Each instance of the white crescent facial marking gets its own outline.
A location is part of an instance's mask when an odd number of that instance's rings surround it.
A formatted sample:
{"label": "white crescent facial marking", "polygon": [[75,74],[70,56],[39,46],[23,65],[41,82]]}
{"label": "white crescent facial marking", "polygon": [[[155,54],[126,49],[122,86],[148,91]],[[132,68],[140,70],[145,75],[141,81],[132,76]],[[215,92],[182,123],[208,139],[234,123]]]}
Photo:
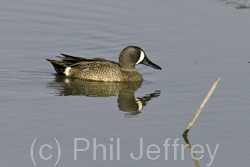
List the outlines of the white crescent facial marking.
{"label": "white crescent facial marking", "polygon": [[140,57],[138,61],[135,63],[138,64],[140,63],[144,60],[145,56],[145,55],[143,51],[141,51]]}
{"label": "white crescent facial marking", "polygon": [[71,68],[72,67],[67,67],[64,72],[65,75],[68,76],[69,76],[69,71]]}
{"label": "white crescent facial marking", "polygon": [[135,99],[135,100],[138,105],[138,111],[142,110],[143,106],[142,102],[140,100],[140,98],[139,100],[136,96]]}

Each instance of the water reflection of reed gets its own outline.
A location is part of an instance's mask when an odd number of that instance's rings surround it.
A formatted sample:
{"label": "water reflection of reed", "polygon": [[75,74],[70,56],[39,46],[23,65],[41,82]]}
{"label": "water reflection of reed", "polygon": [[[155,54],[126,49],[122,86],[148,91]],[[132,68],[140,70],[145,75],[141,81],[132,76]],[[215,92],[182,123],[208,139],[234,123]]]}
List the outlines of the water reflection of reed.
{"label": "water reflection of reed", "polygon": [[130,116],[135,115],[140,113],[140,112],[147,103],[149,101],[153,98],[160,96],[160,91],[156,91],[152,93],[146,94],[145,96],[139,97],[134,96],[135,91],[140,88],[142,83],[141,81],[137,82],[106,82],[88,81],[79,79],[69,78],[64,76],[56,75],[55,80],[49,83],[46,87],[54,88],[56,96],[70,96],[74,95],[77,96],[100,97],[106,97],[119,95],[117,101],[119,110],[127,112],[126,116]]}
{"label": "water reflection of reed", "polygon": [[200,167],[199,163],[195,156],[195,155],[192,150],[191,147],[192,149],[192,147],[187,137],[188,136],[183,135],[183,138],[188,148],[191,155],[191,157],[193,160],[195,167]]}

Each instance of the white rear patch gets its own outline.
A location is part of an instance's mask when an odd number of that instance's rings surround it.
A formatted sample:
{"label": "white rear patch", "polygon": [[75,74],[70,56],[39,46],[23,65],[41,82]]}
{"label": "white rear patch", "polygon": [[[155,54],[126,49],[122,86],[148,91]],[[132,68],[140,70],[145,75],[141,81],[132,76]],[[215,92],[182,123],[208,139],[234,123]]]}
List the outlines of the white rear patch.
{"label": "white rear patch", "polygon": [[68,76],[69,76],[69,72],[71,68],[72,67],[67,67],[64,72],[65,75]]}
{"label": "white rear patch", "polygon": [[138,64],[140,63],[144,60],[145,56],[145,55],[143,51],[141,51],[140,57],[138,61],[135,63]]}
{"label": "white rear patch", "polygon": [[71,81],[67,78],[63,81],[67,84],[71,83],[69,82]]}

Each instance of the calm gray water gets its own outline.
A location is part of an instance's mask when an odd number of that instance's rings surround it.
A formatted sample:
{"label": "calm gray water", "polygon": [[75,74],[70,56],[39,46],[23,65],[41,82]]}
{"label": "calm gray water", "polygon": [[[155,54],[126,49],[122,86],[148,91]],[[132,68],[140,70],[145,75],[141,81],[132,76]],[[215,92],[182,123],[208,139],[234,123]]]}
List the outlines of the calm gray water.
{"label": "calm gray water", "polygon": [[[215,0],[211,1],[189,0],[182,3],[174,0],[145,2],[139,1],[83,1],[79,0],[65,1],[1,0],[0,13],[0,47],[1,51],[0,66],[0,87],[1,91],[0,102],[0,158],[1,166],[9,167],[18,166],[73,166],[180,166],[191,167],[195,166],[188,149],[182,149],[185,143],[181,135],[217,77],[222,77],[221,81],[189,133],[189,140],[191,145],[195,145],[196,157],[200,166],[249,166],[249,118],[250,99],[249,94],[250,47],[249,18],[249,10],[236,10],[232,4],[228,5],[223,2]],[[161,71],[142,65],[136,67],[144,76],[144,82],[136,84],[125,84],[86,82],[56,76],[53,67],[44,58],[54,59],[62,53],[90,58],[95,57],[101,57],[116,61],[121,50],[128,45],[137,45],[143,48],[149,58],[155,63],[162,67]],[[166,141],[170,146],[163,145]],[[175,148],[174,143],[179,144]]]}

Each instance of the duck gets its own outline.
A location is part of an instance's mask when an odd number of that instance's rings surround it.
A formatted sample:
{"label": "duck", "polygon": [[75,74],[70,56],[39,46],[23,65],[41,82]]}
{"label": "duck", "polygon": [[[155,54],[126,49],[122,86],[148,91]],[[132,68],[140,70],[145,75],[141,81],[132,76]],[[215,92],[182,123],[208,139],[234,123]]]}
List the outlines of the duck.
{"label": "duck", "polygon": [[143,81],[143,77],[137,70],[135,67],[138,64],[143,64],[147,66],[151,67],[155,69],[161,70],[161,67],[155,64],[148,59],[145,52],[141,48],[137,46],[126,46],[121,52],[119,56],[119,63],[111,60],[107,60],[103,58],[94,58],[90,59],[81,57],[77,57],[61,53],[61,56],[57,56],[62,60],[57,60],[45,59],[52,64],[57,74],[62,75],[66,75],[67,77],[71,77],[85,80],[102,81],[120,82],[139,81]]}

